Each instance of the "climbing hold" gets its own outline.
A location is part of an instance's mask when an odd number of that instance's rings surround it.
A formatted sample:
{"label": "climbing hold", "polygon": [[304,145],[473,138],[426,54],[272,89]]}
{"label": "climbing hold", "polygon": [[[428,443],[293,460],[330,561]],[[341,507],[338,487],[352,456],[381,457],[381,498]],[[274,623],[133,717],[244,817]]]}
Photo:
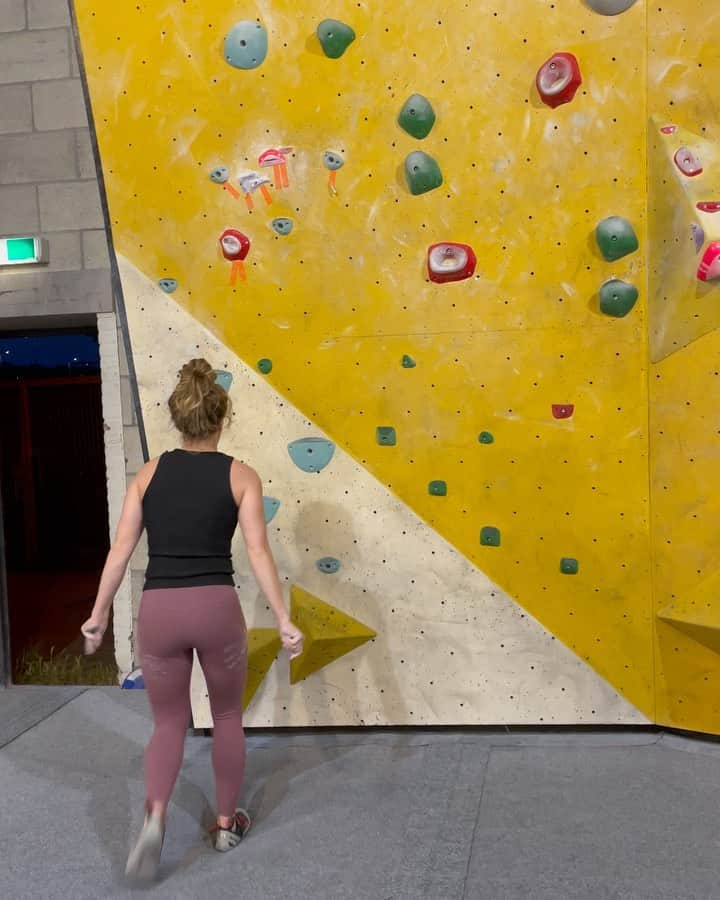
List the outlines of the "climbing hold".
{"label": "climbing hold", "polygon": [[501,534],[498,528],[491,526],[485,526],[481,529],[480,540],[481,546],[498,547],[501,545]]}
{"label": "climbing hold", "polygon": [[412,195],[419,195],[439,187],[443,182],[442,174],[437,161],[422,151],[412,151],[405,160],[405,171],[408,187]]}
{"label": "climbing hold", "polygon": [[416,367],[416,363],[414,359],[410,356],[406,354],[403,355],[401,363],[402,367],[407,369]]}
{"label": "climbing hold", "polygon": [[638,240],[632,225],[625,219],[618,216],[612,216],[601,221],[596,228],[595,236],[600,250],[605,260],[614,261],[636,251],[639,246]]}
{"label": "climbing hold", "polygon": [[606,16],[614,16],[624,12],[634,5],[637,0],[585,0],[588,6],[595,11]]}
{"label": "climbing hold", "polygon": [[582,78],[577,58],[571,53],[561,52],[555,54],[542,65],[538,71],[536,78],[536,85],[542,101],[551,108],[555,108],[572,100],[582,82]]}
{"label": "climbing hold", "polygon": [[246,709],[268,673],[279,653],[282,646],[280,637],[276,629],[260,629],[252,628],[247,631],[247,671],[246,684],[242,702],[242,708]]}
{"label": "climbing hold", "polygon": [[427,263],[429,279],[435,283],[444,283],[460,281],[472,277],[475,271],[476,259],[474,252],[469,245],[450,242],[432,244],[428,250]]}
{"label": "climbing hold", "polygon": [[701,251],[705,242],[705,232],[700,224],[693,222],[691,225],[692,234],[695,247],[697,254]]}
{"label": "climbing hold", "polygon": [[283,147],[278,149],[274,148],[268,149],[259,155],[258,160],[259,167],[264,168],[272,167],[274,180],[274,185],[276,189],[289,188],[289,179],[287,169],[287,156],[291,153],[293,148],[289,147]]}
{"label": "climbing hold", "polygon": [[163,278],[158,281],[159,287],[166,293],[171,294],[177,289],[178,285],[178,281],[173,278]]}
{"label": "climbing hold", "polygon": [[552,414],[555,419],[560,420],[568,419],[572,417],[574,413],[574,404],[552,404]]}
{"label": "climbing hold", "polygon": [[489,431],[484,431],[479,434],[478,439],[479,443],[487,445],[494,443],[494,436]]}
{"label": "climbing hold", "polygon": [[674,134],[677,130],[678,126],[674,125],[667,125],[660,128],[661,133],[668,135]]}
{"label": "climbing hold", "polygon": [[279,235],[284,236],[290,234],[293,229],[293,223],[292,219],[284,217],[277,217],[272,220],[271,225],[272,229]]}
{"label": "climbing hold", "polygon": [[266,523],[270,523],[276,515],[281,505],[278,499],[270,497],[263,497],[263,502],[265,521]]}
{"label": "climbing hold", "polygon": [[323,51],[328,58],[335,59],[340,58],[356,37],[354,30],[349,25],[333,19],[325,19],[317,26],[317,35]]}
{"label": "climbing hold", "polygon": [[328,185],[331,194],[337,195],[336,182],[336,174],[338,170],[344,166],[344,159],[341,154],[335,151],[325,150],[323,156],[323,164],[330,171]]}
{"label": "climbing hold", "polygon": [[234,285],[237,279],[246,280],[246,275],[243,262],[247,256],[250,248],[250,241],[247,236],[235,229],[226,229],[222,234],[219,239],[221,250],[225,259],[232,263],[231,267],[230,284]]}
{"label": "climbing hold", "polygon": [[447,485],[445,481],[441,480],[434,480],[428,483],[428,493],[433,496],[441,496],[443,497],[447,495]]}
{"label": "climbing hold", "polygon": [[697,278],[701,281],[706,282],[720,279],[720,242],[716,241],[709,244],[704,254],[697,273]]}
{"label": "climbing hold", "polygon": [[230,176],[229,168],[225,166],[219,166],[210,171],[210,180],[217,184],[223,184],[227,182]]}
{"label": "climbing hold", "polygon": [[288,452],[295,465],[303,471],[313,473],[318,473],[326,467],[334,455],[335,445],[329,440],[322,438],[303,438],[288,444]]}
{"label": "climbing hold", "polygon": [[222,370],[216,370],[215,373],[216,376],[215,381],[221,388],[227,392],[230,390],[233,380],[232,373]]}
{"label": "climbing hold", "polygon": [[698,210],[708,213],[715,213],[720,212],[720,202],[716,201],[704,201],[696,203],[696,206]]}
{"label": "climbing hold", "polygon": [[398,117],[398,123],[407,133],[419,140],[424,139],[430,132],[436,120],[436,116],[432,106],[427,98],[417,93],[410,96],[403,106]]}
{"label": "climbing hold", "polygon": [[272,361],[267,358],[263,358],[258,361],[257,366],[259,371],[263,374],[270,374],[272,370],[273,366]]}
{"label": "climbing hold", "polygon": [[573,558],[562,558],[560,562],[560,569],[563,575],[576,575],[579,570],[579,564],[577,559]]}
{"label": "climbing hold", "polygon": [[341,564],[339,560],[331,557],[324,557],[316,561],[316,566],[319,571],[325,574],[335,574],[340,570]]}
{"label": "climbing hold", "polygon": [[254,205],[252,194],[259,189],[267,205],[272,204],[272,198],[267,186],[270,182],[269,178],[256,172],[250,172],[238,177],[238,182],[244,195],[247,207],[249,211],[253,211]]}
{"label": "climbing hold", "polygon": [[686,147],[682,147],[675,153],[674,160],[679,170],[688,177],[694,177],[702,173],[703,169],[700,161],[690,149]]}
{"label": "climbing hold", "polygon": [[610,279],[601,286],[600,293],[600,309],[603,314],[613,317],[621,318],[627,315],[633,308],[639,296],[638,290],[634,285],[619,279]]}
{"label": "climbing hold", "polygon": [[376,438],[378,445],[385,446],[395,446],[397,441],[395,428],[388,426],[379,426],[376,430]]}
{"label": "climbing hold", "polygon": [[232,66],[239,69],[248,70],[256,68],[262,64],[267,56],[268,44],[267,32],[262,24],[253,20],[243,20],[235,25],[226,36],[224,44],[224,52],[225,60]]}

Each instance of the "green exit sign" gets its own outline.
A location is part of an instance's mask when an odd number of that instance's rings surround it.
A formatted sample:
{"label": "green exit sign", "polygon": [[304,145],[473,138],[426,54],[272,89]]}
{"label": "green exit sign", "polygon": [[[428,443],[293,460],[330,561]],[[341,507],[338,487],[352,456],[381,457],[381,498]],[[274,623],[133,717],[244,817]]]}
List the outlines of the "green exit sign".
{"label": "green exit sign", "polygon": [[0,238],[0,266],[23,265],[29,265],[45,263],[48,261],[48,242],[43,238],[24,236]]}

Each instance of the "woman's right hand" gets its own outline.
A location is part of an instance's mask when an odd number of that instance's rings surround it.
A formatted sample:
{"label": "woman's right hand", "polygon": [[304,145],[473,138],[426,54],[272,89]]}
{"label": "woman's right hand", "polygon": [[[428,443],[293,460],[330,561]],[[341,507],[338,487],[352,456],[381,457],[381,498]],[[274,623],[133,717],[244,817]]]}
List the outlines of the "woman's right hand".
{"label": "woman's right hand", "polygon": [[289,619],[279,625],[278,628],[283,647],[289,652],[291,660],[297,657],[303,652],[303,645],[304,635]]}

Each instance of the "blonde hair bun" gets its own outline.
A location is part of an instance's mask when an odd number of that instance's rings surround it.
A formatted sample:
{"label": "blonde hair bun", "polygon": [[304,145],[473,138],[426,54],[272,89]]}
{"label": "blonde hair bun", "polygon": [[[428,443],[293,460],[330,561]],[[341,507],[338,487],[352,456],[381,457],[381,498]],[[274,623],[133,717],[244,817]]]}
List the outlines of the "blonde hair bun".
{"label": "blonde hair bun", "polygon": [[216,372],[207,360],[198,357],[184,364],[178,374],[179,379],[176,387],[168,401],[169,410],[174,424],[185,437],[196,439],[203,439],[220,430],[230,414],[230,402],[227,392],[216,383]]}

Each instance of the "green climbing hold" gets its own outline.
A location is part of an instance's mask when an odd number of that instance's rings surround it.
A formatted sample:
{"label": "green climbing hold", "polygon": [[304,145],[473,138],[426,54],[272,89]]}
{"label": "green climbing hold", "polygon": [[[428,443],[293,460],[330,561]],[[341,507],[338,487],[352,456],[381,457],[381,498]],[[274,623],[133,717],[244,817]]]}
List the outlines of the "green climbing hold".
{"label": "green climbing hold", "polygon": [[444,181],[438,163],[431,157],[422,151],[413,151],[407,157],[405,163],[405,171],[408,187],[412,195],[419,195],[439,187]]}
{"label": "green climbing hold", "polygon": [[405,354],[402,358],[402,368],[412,368],[416,367],[416,363],[414,359],[409,355]]}
{"label": "green climbing hold", "polygon": [[639,296],[638,290],[634,285],[619,279],[610,279],[603,284],[600,290],[600,309],[606,315],[619,318],[626,316],[633,308]]}
{"label": "green climbing hold", "polygon": [[579,564],[577,559],[573,558],[562,558],[560,564],[560,569],[563,575],[576,575],[579,570]]}
{"label": "green climbing hold", "polygon": [[376,430],[376,439],[378,444],[382,446],[395,446],[397,441],[395,428],[387,426],[379,426]]}
{"label": "green climbing hold", "polygon": [[493,526],[484,526],[481,531],[480,542],[482,546],[495,547],[499,547],[501,544],[501,535],[499,529]]}
{"label": "green climbing hold", "polygon": [[422,140],[430,133],[436,120],[436,116],[432,106],[426,98],[419,94],[412,94],[403,106],[398,117],[398,124],[409,134],[417,139]]}
{"label": "green climbing hold", "polygon": [[478,439],[479,443],[486,445],[494,443],[494,437],[489,431],[484,431],[479,434]]}
{"label": "green climbing hold", "polygon": [[259,370],[262,374],[268,374],[272,371],[273,365],[271,359],[264,358],[259,360],[257,366]]}
{"label": "green climbing hold", "polygon": [[441,496],[443,497],[447,495],[447,485],[445,481],[441,480],[434,480],[429,482],[428,489],[429,494],[433,496]]}
{"label": "green climbing hold", "polygon": [[354,30],[349,26],[339,21],[332,19],[325,19],[317,26],[317,35],[323,51],[327,57],[334,59],[340,58],[344,53],[348,46],[354,41],[356,36]]}
{"label": "green climbing hold", "polygon": [[626,220],[618,216],[613,216],[603,220],[597,226],[595,234],[598,246],[603,256],[606,261],[615,261],[638,250],[639,245],[637,236],[632,225]]}

